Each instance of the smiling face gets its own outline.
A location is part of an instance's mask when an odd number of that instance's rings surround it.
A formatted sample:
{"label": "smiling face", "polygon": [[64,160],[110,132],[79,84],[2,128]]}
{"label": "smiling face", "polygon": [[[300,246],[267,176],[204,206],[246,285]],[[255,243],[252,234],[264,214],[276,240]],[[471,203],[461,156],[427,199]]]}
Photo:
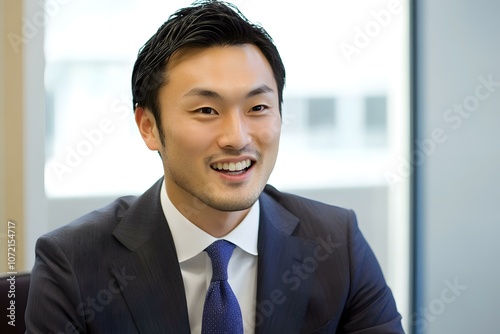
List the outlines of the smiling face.
{"label": "smiling face", "polygon": [[259,197],[274,167],[277,157],[281,127],[281,121],[277,87],[273,72],[267,60],[256,46],[248,44],[233,46],[181,49],[167,62],[167,82],[159,91],[158,99],[164,136],[162,142],[151,112],[137,108],[136,119],[144,139],[149,148],[160,152],[163,162],[167,192],[172,203],[182,212],[185,207],[201,206],[199,200],[207,207],[220,211],[239,211],[248,209]]}

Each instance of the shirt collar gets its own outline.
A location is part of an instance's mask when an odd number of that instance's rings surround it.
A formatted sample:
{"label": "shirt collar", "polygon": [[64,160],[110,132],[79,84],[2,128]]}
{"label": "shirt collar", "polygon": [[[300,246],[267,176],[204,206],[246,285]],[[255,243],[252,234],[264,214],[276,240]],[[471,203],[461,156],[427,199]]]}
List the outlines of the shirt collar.
{"label": "shirt collar", "polygon": [[[176,249],[179,263],[186,261],[202,252],[205,248],[218,239],[212,236],[196,226],[180,213],[170,200],[166,192],[165,181],[163,181],[160,196],[161,205],[172,235]],[[246,216],[240,224],[228,234],[222,238],[231,242],[246,252],[257,257],[257,246],[260,210],[259,201],[256,201]]]}

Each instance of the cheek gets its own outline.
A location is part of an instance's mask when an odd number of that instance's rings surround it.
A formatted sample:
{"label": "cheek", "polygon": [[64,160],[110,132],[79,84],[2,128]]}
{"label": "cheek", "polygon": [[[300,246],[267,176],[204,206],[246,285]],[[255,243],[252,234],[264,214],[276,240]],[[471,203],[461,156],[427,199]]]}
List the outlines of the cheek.
{"label": "cheek", "polygon": [[277,147],[279,143],[281,131],[281,120],[274,118],[272,121],[268,122],[264,125],[259,127],[257,131],[259,140],[261,143],[270,147]]}
{"label": "cheek", "polygon": [[165,135],[169,149],[169,151],[174,152],[178,155],[194,160],[201,157],[203,158],[203,154],[206,154],[209,147],[210,141],[202,129],[183,126],[179,126],[174,129],[169,129]]}

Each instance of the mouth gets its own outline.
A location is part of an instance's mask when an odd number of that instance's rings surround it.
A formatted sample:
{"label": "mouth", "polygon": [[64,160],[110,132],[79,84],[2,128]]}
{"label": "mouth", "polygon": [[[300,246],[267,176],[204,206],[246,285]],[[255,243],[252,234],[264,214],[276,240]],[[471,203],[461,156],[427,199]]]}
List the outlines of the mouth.
{"label": "mouth", "polygon": [[242,174],[249,170],[253,165],[255,163],[251,160],[249,159],[245,159],[240,161],[234,162],[219,162],[213,163],[210,165],[212,169],[218,172],[219,172],[231,175],[237,175]]}

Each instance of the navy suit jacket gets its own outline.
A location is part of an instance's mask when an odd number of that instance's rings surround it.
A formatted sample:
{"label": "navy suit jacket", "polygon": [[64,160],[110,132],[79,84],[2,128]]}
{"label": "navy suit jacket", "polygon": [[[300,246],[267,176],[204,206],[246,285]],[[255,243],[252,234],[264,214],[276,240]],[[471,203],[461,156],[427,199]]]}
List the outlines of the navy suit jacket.
{"label": "navy suit jacket", "polygon": [[[112,203],[42,237],[37,241],[36,254],[26,315],[27,333],[142,333],[146,334],[163,333],[181,334],[190,332],[183,282],[172,236],[161,207],[159,195],[162,179],[140,197],[122,197]],[[280,192],[267,185],[260,198],[260,217],[258,241],[258,266],[256,312],[256,333],[359,333],[403,333],[401,322],[392,294],[385,281],[376,258],[358,228],[354,212]],[[202,303],[205,296],[199,296]]]}

